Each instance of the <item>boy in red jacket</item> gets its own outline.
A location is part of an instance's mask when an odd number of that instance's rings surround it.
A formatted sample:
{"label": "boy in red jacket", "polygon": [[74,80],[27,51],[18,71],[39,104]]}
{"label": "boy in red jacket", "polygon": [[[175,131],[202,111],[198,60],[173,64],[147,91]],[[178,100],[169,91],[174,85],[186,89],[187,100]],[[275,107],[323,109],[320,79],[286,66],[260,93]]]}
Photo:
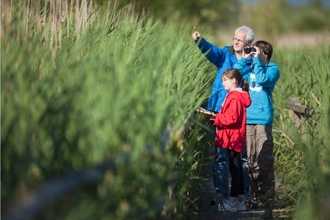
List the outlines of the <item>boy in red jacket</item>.
{"label": "boy in red jacket", "polygon": [[218,211],[228,211],[232,212],[246,210],[246,207],[244,197],[244,181],[241,163],[241,154],[244,150],[246,138],[246,108],[250,106],[251,100],[248,92],[249,88],[248,82],[242,78],[242,76],[238,69],[232,68],[225,71],[222,75],[222,79],[224,88],[229,91],[222,105],[220,112],[213,117],[210,118],[216,128],[216,137],[214,142],[214,146],[221,147],[228,150],[229,168],[232,177],[231,184],[231,190],[229,199],[224,201],[223,204],[219,204]]}

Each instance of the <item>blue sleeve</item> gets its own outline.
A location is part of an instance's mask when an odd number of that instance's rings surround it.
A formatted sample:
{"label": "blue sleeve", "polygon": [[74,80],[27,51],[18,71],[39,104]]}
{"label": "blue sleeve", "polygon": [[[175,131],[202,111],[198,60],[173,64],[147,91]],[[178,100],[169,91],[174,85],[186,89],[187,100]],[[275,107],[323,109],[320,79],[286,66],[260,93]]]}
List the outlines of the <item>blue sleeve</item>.
{"label": "blue sleeve", "polygon": [[242,57],[238,62],[234,64],[234,68],[238,69],[242,75],[244,79],[248,79],[249,74],[250,72],[250,68],[247,68],[247,59],[246,59]]}
{"label": "blue sleeve", "polygon": [[226,56],[226,51],[228,51],[228,49],[226,47],[222,48],[220,48],[207,41],[203,38],[202,38],[198,45],[199,48],[203,54],[205,54],[207,59],[212,63],[218,67],[223,64],[224,61]]}
{"label": "blue sleeve", "polygon": [[267,67],[267,65],[262,65],[260,62],[259,58],[255,57],[256,58],[253,58],[254,67],[254,72],[256,75],[256,83],[262,86],[266,87],[270,87],[275,85],[275,84],[278,80],[280,76],[279,69],[275,63],[269,63]]}

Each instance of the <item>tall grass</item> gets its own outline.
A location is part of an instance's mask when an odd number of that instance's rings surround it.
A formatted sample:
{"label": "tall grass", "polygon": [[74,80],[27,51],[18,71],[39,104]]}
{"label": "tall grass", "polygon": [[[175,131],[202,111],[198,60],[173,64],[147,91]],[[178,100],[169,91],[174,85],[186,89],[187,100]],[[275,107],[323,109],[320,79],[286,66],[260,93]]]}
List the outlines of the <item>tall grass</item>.
{"label": "tall grass", "polygon": [[[1,196],[4,207],[10,207],[12,202],[41,184],[67,173],[91,167],[115,158],[119,169],[107,171],[102,180],[78,190],[43,208],[38,217],[46,219],[107,219],[168,218],[187,219],[198,218],[198,207],[195,187],[205,160],[205,146],[211,145],[211,141],[203,139],[212,132],[195,117],[188,120],[187,115],[203,103],[209,91],[209,83],[216,72],[210,67],[191,40],[191,28],[187,30],[186,23],[178,20],[175,16],[165,24],[143,14],[135,14],[132,4],[120,10],[110,3],[107,8],[99,8],[91,1],[37,1],[2,1],[1,40],[1,105],[2,187]],[[275,51],[274,60],[281,68],[281,77],[274,91],[274,101],[276,109],[274,126],[275,140],[276,170],[279,183],[279,191],[284,192],[283,201],[289,217],[299,219],[323,218],[325,194],[329,191],[329,135],[330,127],[329,54],[330,48],[323,48],[313,50]],[[310,106],[315,112],[314,117],[306,118],[301,126],[296,127],[290,116],[285,100],[289,96],[297,96],[302,104]],[[121,156],[124,151],[130,155],[128,165]],[[186,140],[182,142],[177,140],[183,129]]]}
{"label": "tall grass", "polygon": [[[326,195],[330,189],[329,169],[330,167],[330,145],[329,141],[330,127],[330,80],[329,72],[330,48],[319,47],[314,50],[310,50],[301,48],[297,50],[287,52],[281,54],[277,61],[281,68],[281,78],[277,86],[274,98],[277,108],[276,126],[275,131],[278,134],[276,139],[277,171],[281,180],[282,189],[285,193],[284,199],[292,212],[295,219],[325,219]],[[305,117],[301,124],[297,127],[294,122],[288,111],[288,106],[285,105],[285,99],[290,96],[297,97],[302,104],[311,107],[314,111],[313,117]]]}
{"label": "tall grass", "polygon": [[[19,1],[8,5],[7,12],[2,21],[2,63],[1,67],[2,133],[1,137],[2,153],[2,185],[2,200],[5,207],[9,206],[14,200],[44,182],[67,173],[100,164],[117,156],[118,170],[108,172],[103,180],[64,198],[44,209],[39,218],[76,219],[120,219],[153,218],[160,216],[184,216],[186,195],[192,175],[190,171],[195,149],[178,147],[170,138],[162,139],[167,130],[172,134],[187,122],[187,113],[191,112],[205,100],[209,77],[206,73],[207,67],[192,41],[186,41],[187,32],[178,33],[183,27],[173,22],[163,25],[152,19],[134,14],[129,6],[118,12],[115,6],[109,6],[108,10],[98,9],[89,1]],[[129,164],[124,166],[119,156],[123,151],[130,154]]]}

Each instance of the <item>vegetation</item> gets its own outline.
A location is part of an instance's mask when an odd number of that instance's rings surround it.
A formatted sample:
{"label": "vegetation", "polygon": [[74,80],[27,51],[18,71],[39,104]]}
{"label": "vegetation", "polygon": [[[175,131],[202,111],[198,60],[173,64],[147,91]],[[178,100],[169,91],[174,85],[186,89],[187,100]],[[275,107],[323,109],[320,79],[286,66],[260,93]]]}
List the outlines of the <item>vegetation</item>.
{"label": "vegetation", "polygon": [[[277,109],[277,114],[276,123],[274,131],[278,135],[276,138],[277,171],[282,181],[280,190],[285,192],[285,200],[294,207],[296,219],[322,219],[327,215],[329,202],[327,200],[329,189],[329,175],[330,161],[329,155],[330,147],[329,142],[330,120],[330,93],[329,89],[330,79],[329,73],[330,47],[326,48],[316,48],[313,50],[301,49],[297,51],[290,51],[280,56],[276,62],[280,64],[281,68],[281,79],[277,85],[274,97]],[[298,97],[302,105],[308,106],[314,110],[313,117],[300,117],[303,119],[300,124],[296,124],[287,108],[285,101],[288,96]]]}
{"label": "vegetation", "polygon": [[[104,0],[96,4],[91,1],[48,1],[36,0],[32,1],[2,1],[1,46],[1,146],[2,200],[3,216],[11,208],[18,210],[35,204],[36,213],[30,215],[42,219],[149,219],[162,218],[191,219],[198,218],[198,181],[203,175],[207,148],[213,143],[209,136],[212,131],[202,117],[192,114],[195,108],[203,104],[208,94],[215,70],[199,52],[191,38],[192,28],[195,22],[202,24],[204,29],[215,27],[215,23],[201,20],[210,16],[211,21],[221,20],[212,2],[205,2],[205,12],[199,11],[200,20],[189,14],[183,19],[181,14],[168,11],[164,19],[160,19],[156,4],[150,6],[150,10],[155,12],[153,16],[138,10],[144,6],[106,4]],[[329,190],[330,112],[329,67],[330,47],[287,49],[275,49],[273,60],[281,67],[281,77],[274,92],[276,115],[274,130],[276,145],[276,170],[280,184],[278,191],[284,192],[281,202],[288,216],[298,219],[320,219],[327,214],[326,194]],[[301,103],[314,109],[314,115],[297,127],[291,118],[285,99],[290,96],[298,97]],[[286,28],[280,28],[280,21],[277,13],[284,2],[278,1],[273,5],[262,5],[273,8],[274,26],[250,20],[258,32],[274,36]],[[243,11],[247,19],[257,9],[235,8],[227,1],[221,1],[220,7]],[[240,16],[237,21],[229,22],[226,28],[232,30],[244,18]],[[42,203],[31,203],[42,198],[42,189],[48,190]],[[215,31],[207,33],[214,40]],[[178,7],[177,3],[169,1],[173,8]],[[328,30],[327,23],[321,29]],[[316,19],[324,20],[323,14]]]}
{"label": "vegetation", "polygon": [[[6,33],[12,32],[3,36],[2,59],[2,111],[5,116],[1,121],[2,167],[2,198],[5,208],[19,196],[35,188],[42,183],[82,170],[87,170],[115,159],[116,170],[104,171],[105,177],[86,189],[74,193],[63,198],[41,214],[41,218],[48,219],[53,216],[59,219],[89,219],[97,217],[111,219],[129,219],[137,216],[154,218],[162,213],[163,207],[169,200],[176,203],[176,210],[183,208],[183,196],[192,177],[189,165],[193,163],[194,148],[181,149],[171,142],[171,130],[175,131],[185,123],[189,112],[201,105],[206,95],[205,88],[209,79],[203,59],[195,50],[195,45],[181,36],[175,36],[176,28],[173,21],[164,26],[156,21],[135,15],[130,12],[132,8],[128,7],[119,12],[112,8],[104,11],[92,8],[84,1],[73,9],[67,4],[50,1],[49,8],[42,4],[37,7],[30,7],[22,1],[21,5],[13,8],[12,20],[6,22],[4,28]],[[173,207],[162,215],[171,215],[174,211]],[[174,190],[178,192],[168,199],[168,194]],[[67,13],[62,19],[58,14],[63,11]],[[129,155],[128,161],[124,160],[123,152]],[[39,16],[48,11],[46,16]]]}

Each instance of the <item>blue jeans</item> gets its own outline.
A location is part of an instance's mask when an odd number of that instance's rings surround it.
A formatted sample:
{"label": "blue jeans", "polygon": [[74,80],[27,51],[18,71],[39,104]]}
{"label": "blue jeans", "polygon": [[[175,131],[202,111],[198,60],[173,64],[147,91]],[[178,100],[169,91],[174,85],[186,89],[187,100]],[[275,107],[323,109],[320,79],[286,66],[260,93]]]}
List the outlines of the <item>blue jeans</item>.
{"label": "blue jeans", "polygon": [[228,197],[228,175],[229,171],[228,156],[228,150],[220,147],[215,147],[215,160],[213,164],[213,177],[214,187],[219,196],[226,198]]}
{"label": "blue jeans", "polygon": [[[215,147],[215,160],[213,164],[213,177],[214,187],[216,191],[221,197],[226,198],[228,197],[228,189],[229,191],[228,182],[229,169],[228,154],[228,150],[220,147]],[[244,182],[244,191],[246,195],[248,195],[250,190],[250,185],[248,173],[247,154],[246,148],[241,156],[243,172]]]}

